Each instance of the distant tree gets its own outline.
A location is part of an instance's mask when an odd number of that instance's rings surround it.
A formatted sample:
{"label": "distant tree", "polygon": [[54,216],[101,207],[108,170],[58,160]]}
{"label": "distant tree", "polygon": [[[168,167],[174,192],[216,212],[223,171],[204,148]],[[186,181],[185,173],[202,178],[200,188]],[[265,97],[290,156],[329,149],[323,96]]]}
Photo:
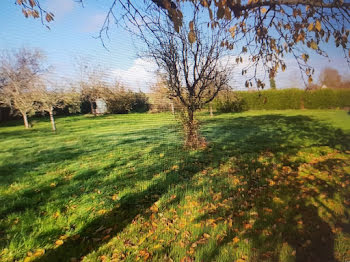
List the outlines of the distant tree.
{"label": "distant tree", "polygon": [[344,80],[341,85],[340,88],[350,88],[350,80]]}
{"label": "distant tree", "polygon": [[18,50],[10,52],[11,51],[5,51],[0,57],[0,73],[1,79],[0,100],[0,104],[10,107],[15,113],[18,112],[22,115],[24,122],[25,128],[29,128],[28,116],[34,114],[35,110],[35,103],[36,99],[35,95],[35,91],[42,78],[43,74],[47,69],[44,65],[44,55],[40,50],[23,48]]}
{"label": "distant tree", "polygon": [[92,114],[96,116],[96,109],[95,107],[97,99],[102,99],[107,100],[109,95],[111,94],[108,84],[106,80],[107,76],[106,75],[106,70],[97,65],[94,65],[87,60],[89,59],[83,58],[77,58],[77,64],[80,75],[80,79],[78,84],[81,94],[81,99],[88,102],[90,106],[91,115]]}
{"label": "distant tree", "polygon": [[274,90],[276,90],[276,82],[274,77],[271,77],[270,80],[270,88]]}
{"label": "distant tree", "polygon": [[306,86],[305,90],[309,91],[321,89],[321,86],[318,84],[314,83],[310,83]]}
{"label": "distant tree", "polygon": [[111,113],[122,114],[126,114],[130,112],[145,112],[149,110],[150,106],[147,96],[141,91],[137,92],[133,92],[132,90],[126,88],[119,83],[116,83],[114,86],[109,88],[109,93],[106,99],[107,103],[108,111]]}
{"label": "distant tree", "polygon": [[49,115],[53,131],[56,132],[56,126],[54,117],[54,113],[56,109],[60,108],[69,107],[74,110],[76,110],[78,104],[80,104],[80,99],[79,94],[70,90],[65,92],[62,90],[49,90],[44,84],[35,89],[35,104],[38,111],[47,112]]}
{"label": "distant tree", "polygon": [[171,111],[174,115],[175,111],[175,99],[171,99],[171,94],[170,96],[169,88],[165,85],[167,85],[166,78],[164,75],[158,75],[158,77],[157,82],[153,85],[151,87],[150,93],[151,111],[154,112],[160,112]]}
{"label": "distant tree", "polygon": [[328,87],[329,88],[340,88],[342,85],[342,78],[337,69],[326,67],[326,68],[322,70],[319,79],[321,87],[324,86]]}

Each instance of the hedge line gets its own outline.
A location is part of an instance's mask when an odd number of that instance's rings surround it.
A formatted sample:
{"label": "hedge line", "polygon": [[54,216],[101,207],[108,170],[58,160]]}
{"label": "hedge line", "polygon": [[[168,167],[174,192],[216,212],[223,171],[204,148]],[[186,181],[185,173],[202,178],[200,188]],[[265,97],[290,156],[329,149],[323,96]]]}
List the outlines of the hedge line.
{"label": "hedge line", "polygon": [[350,89],[323,89],[310,91],[306,91],[298,89],[283,89],[281,90],[268,90],[252,92],[243,91],[224,93],[219,95],[214,101],[214,108],[220,112],[237,112],[245,110],[259,110],[263,109],[268,110],[303,109],[320,109],[343,108],[350,107]]}

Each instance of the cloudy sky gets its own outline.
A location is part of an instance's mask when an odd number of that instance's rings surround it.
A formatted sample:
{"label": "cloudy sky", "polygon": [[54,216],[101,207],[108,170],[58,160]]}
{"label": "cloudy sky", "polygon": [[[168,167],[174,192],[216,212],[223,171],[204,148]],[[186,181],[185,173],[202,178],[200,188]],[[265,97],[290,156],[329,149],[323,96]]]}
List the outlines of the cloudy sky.
{"label": "cloudy sky", "polygon": [[[47,62],[53,66],[58,82],[63,78],[74,78],[77,74],[75,63],[78,57],[85,57],[90,63],[100,65],[107,70],[111,79],[115,79],[135,90],[140,89],[147,92],[150,86],[156,80],[154,72],[157,68],[152,62],[141,59],[137,55],[139,45],[136,40],[121,28],[114,25],[110,33],[110,40],[105,39],[108,50],[103,47],[100,40],[96,38],[105,18],[106,12],[111,1],[94,0],[86,1],[83,7],[72,0],[42,0],[42,5],[55,13],[55,21],[50,24],[50,30],[41,24],[39,20],[29,19],[24,18],[19,7],[14,4],[16,0],[2,0],[0,4],[0,49],[13,49],[23,47],[37,47],[43,50],[47,56]],[[342,55],[342,50],[327,46],[331,60],[315,56],[311,56],[312,65],[316,67],[316,80],[319,73],[326,66],[337,68],[342,75],[350,75],[350,70]],[[300,74],[295,62],[290,58],[286,72],[280,73],[276,79],[277,88],[303,87]],[[245,80],[241,75],[241,70],[237,67],[237,73],[233,77],[233,83],[236,88],[243,87]]]}

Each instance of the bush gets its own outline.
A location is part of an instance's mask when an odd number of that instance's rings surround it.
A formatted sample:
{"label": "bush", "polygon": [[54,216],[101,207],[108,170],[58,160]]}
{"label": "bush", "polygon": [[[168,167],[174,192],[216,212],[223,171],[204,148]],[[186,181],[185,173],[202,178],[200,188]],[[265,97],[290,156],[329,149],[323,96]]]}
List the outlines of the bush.
{"label": "bush", "polygon": [[229,94],[228,92],[224,94],[220,94],[215,100],[213,104],[214,104],[214,109],[219,112],[223,113],[234,112],[241,112],[245,110],[246,110],[246,104],[244,100],[241,96],[236,93],[230,92]]}
{"label": "bush", "polygon": [[342,108],[350,107],[350,89],[323,89],[306,91],[299,89],[283,89],[281,90],[267,90],[251,92],[245,91],[225,93],[225,96],[221,94],[214,100],[214,104],[217,111],[222,112],[239,112],[245,110],[275,110],[298,109],[319,109]]}
{"label": "bush", "polygon": [[146,112],[149,110],[150,106],[149,101],[148,103],[148,98],[144,93],[140,92],[136,93],[136,92],[121,90],[120,91],[114,94],[107,100],[107,104],[108,110],[110,113],[121,114],[125,114],[131,112]]}

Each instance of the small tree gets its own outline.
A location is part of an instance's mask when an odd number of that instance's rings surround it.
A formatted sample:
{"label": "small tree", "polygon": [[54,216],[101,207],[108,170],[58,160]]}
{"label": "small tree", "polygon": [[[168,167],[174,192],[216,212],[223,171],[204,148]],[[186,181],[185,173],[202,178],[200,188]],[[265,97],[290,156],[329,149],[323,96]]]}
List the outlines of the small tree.
{"label": "small tree", "polygon": [[52,129],[55,133],[56,130],[56,126],[54,117],[55,109],[67,107],[70,107],[71,111],[73,112],[77,111],[80,104],[80,98],[79,94],[70,90],[65,92],[62,90],[48,90],[46,86],[43,85],[35,90],[36,104],[37,110],[48,113],[49,114],[52,127]]}
{"label": "small tree", "polygon": [[171,111],[173,115],[174,113],[175,115],[175,99],[170,96],[169,88],[165,85],[167,85],[166,77],[163,75],[161,75],[159,73],[157,81],[154,85],[151,86],[150,100],[151,104],[151,111],[154,112],[158,112]]}
{"label": "small tree", "polygon": [[38,50],[24,48],[11,52],[7,51],[2,54],[0,58],[0,71],[2,87],[0,91],[0,104],[10,107],[15,113],[18,112],[22,115],[25,127],[25,128],[29,128],[28,116],[33,114],[35,111],[35,91],[41,80],[42,75],[46,70],[43,65],[44,56],[42,52]]}
{"label": "small tree", "polygon": [[95,104],[97,99],[102,99],[107,100],[111,93],[108,86],[107,81],[105,81],[106,77],[105,70],[100,67],[101,66],[96,66],[92,64],[85,58],[78,58],[77,63],[78,69],[80,73],[80,79],[78,84],[80,89],[81,95],[81,99],[89,102],[90,106],[90,110],[92,115],[96,116],[96,111]]}
{"label": "small tree", "polygon": [[214,28],[208,28],[208,23],[204,21],[199,15],[201,14],[198,7],[188,6],[188,19],[181,28],[174,28],[173,23],[169,17],[163,15],[163,11],[160,7],[152,5],[142,11],[147,19],[147,21],[135,22],[139,31],[138,37],[148,46],[143,55],[154,60],[157,64],[161,73],[166,76],[166,86],[168,89],[169,97],[178,99],[182,106],[181,117],[185,135],[185,145],[189,148],[197,148],[204,145],[204,140],[199,133],[199,124],[195,117],[195,113],[213,100],[219,91],[227,87],[231,73],[230,58],[227,53],[226,41],[231,33],[227,29],[227,22],[223,21],[218,22]]}
{"label": "small tree", "polygon": [[342,80],[341,76],[338,71],[338,70],[328,67],[325,67],[321,72],[319,79],[321,87],[324,86],[328,87],[329,88],[340,88],[342,85]]}

